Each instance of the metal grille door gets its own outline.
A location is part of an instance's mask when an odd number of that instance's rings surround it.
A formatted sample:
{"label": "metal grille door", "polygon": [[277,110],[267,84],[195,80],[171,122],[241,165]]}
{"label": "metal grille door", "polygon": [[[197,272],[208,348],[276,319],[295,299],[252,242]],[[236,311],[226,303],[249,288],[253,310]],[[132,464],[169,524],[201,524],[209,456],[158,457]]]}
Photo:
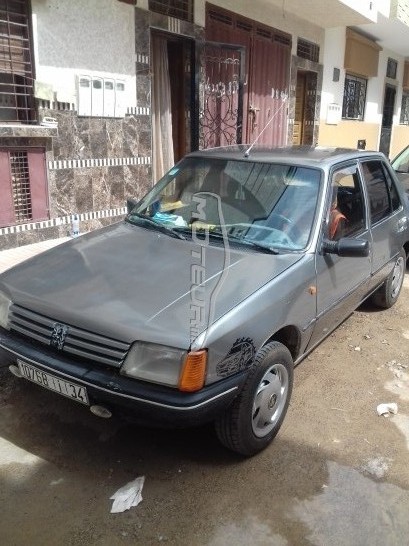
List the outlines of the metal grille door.
{"label": "metal grille door", "polygon": [[201,55],[200,102],[199,131],[199,145],[201,149],[241,143],[242,129],[242,85],[243,63],[243,49],[222,44],[206,44]]}

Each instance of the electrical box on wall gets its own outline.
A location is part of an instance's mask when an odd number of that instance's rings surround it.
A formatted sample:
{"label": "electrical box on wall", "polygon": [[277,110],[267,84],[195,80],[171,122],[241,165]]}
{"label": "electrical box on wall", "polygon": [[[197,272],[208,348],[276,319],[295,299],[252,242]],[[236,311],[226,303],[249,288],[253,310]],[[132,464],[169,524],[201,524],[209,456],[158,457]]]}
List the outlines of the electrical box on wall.
{"label": "electrical box on wall", "polygon": [[125,82],[117,80],[116,82],[115,97],[115,117],[124,117],[126,112],[126,105]]}
{"label": "electrical box on wall", "polygon": [[78,116],[106,117],[124,117],[126,113],[126,103],[125,82],[121,80],[116,80],[99,76],[79,75],[78,80]]}
{"label": "electrical box on wall", "polygon": [[80,76],[78,79],[78,115],[83,116],[91,116],[91,91],[92,93],[91,84],[91,78],[88,76]]}
{"label": "electrical box on wall", "polygon": [[328,104],[327,111],[326,124],[333,125],[337,125],[341,120],[341,107],[340,105],[335,103],[330,103],[332,104]]}
{"label": "electrical box on wall", "polygon": [[104,79],[104,92],[103,105],[104,103],[103,113],[104,117],[114,117],[115,113],[115,95],[114,80]]}
{"label": "electrical box on wall", "polygon": [[103,98],[104,94],[103,85],[103,78],[93,77],[92,80],[92,108],[91,112],[93,117],[102,117],[104,111]]}

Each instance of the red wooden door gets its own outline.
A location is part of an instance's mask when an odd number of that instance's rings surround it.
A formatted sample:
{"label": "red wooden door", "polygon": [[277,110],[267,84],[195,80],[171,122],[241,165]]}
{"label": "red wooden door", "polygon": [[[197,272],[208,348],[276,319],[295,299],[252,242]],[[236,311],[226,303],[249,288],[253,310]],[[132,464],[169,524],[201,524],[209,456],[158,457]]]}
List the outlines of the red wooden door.
{"label": "red wooden door", "polygon": [[286,46],[276,42],[274,34],[270,32],[265,32],[265,37],[260,34],[261,29],[257,29],[252,41],[250,75],[249,104],[248,112],[249,116],[247,138],[248,142],[254,142],[257,138],[257,144],[277,146],[283,146],[287,143],[288,95],[288,90],[290,59],[290,49]]}
{"label": "red wooden door", "polygon": [[273,146],[286,145],[287,136],[289,80],[291,53],[291,36],[272,28],[242,17],[232,12],[213,6],[208,5],[206,13],[206,39],[244,46],[246,51],[244,84],[243,89],[243,112],[242,133],[243,142],[252,143],[257,139],[257,143]]}

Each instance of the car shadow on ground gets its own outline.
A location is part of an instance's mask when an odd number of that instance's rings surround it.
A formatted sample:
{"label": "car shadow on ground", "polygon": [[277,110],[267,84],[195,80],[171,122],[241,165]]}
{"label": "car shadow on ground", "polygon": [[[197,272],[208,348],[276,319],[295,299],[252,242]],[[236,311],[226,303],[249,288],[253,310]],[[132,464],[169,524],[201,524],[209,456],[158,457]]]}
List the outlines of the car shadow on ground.
{"label": "car shadow on ground", "polygon": [[[315,443],[296,441],[286,434],[286,421],[278,437],[268,449],[251,459],[244,459],[224,449],[218,442],[211,425],[188,430],[166,430],[142,428],[115,417],[110,420],[98,419],[83,407],[13,376],[5,369],[0,369],[0,442],[3,459],[0,469],[0,501],[3,505],[0,532],[5,544],[23,544],[26,536],[36,537],[29,544],[123,544],[125,540],[141,544],[156,544],[165,536],[169,543],[181,545],[202,544],[310,544],[308,537],[318,530],[327,542],[332,538],[340,544],[346,530],[345,519],[353,517],[356,509],[355,500],[362,494],[371,509],[365,505],[358,531],[367,537],[376,516],[382,521],[382,512],[378,502],[382,495],[391,495],[390,502],[404,506],[409,494],[396,485],[381,484],[351,466],[347,456],[330,457],[325,449]],[[110,515],[110,496],[120,487],[141,475],[146,477],[142,504],[121,515]],[[409,532],[409,524],[405,527],[393,518],[386,531]]]}
{"label": "car shadow on ground", "polygon": [[[288,530],[288,514],[292,511],[286,500],[296,496],[301,499],[316,495],[328,478],[325,454],[280,440],[254,459],[245,459],[223,448],[219,443],[211,425],[181,430],[147,429],[115,417],[110,420],[100,420],[83,407],[12,376],[3,367],[0,371],[1,396],[0,401],[0,451],[17,449],[17,455],[0,465],[0,499],[6,507],[0,523],[0,536],[6,537],[6,543],[19,543],[21,529],[29,525],[28,518],[34,518],[37,538],[32,544],[58,543],[78,544],[86,539],[88,544],[114,544],[124,529],[142,543],[152,544],[157,542],[157,529],[164,528],[175,544],[198,544],[198,536],[214,528],[215,534],[222,517],[236,525],[255,525],[259,532],[285,537]],[[109,497],[120,487],[141,475],[146,477],[142,504],[119,520],[107,520],[111,504]],[[308,530],[294,515],[291,519],[291,539],[300,544]],[[182,530],[180,526],[174,529],[167,516],[171,511],[183,515],[183,523],[192,522]],[[92,537],[84,535],[80,527],[91,526],[94,530]],[[272,495],[273,499],[259,505],[259,494],[266,498]],[[268,523],[272,509],[281,516]],[[46,522],[53,521],[53,528],[45,535]],[[23,509],[25,517],[17,517]],[[68,540],[69,532],[76,539]],[[295,478],[289,484],[288,479],[291,475]],[[27,459],[22,450],[32,456]]]}

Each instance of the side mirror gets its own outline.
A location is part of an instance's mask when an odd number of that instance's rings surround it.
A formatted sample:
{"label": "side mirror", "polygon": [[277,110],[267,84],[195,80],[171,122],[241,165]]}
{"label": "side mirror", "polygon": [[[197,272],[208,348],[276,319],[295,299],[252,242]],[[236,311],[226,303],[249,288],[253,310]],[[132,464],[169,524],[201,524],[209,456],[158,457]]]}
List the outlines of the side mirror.
{"label": "side mirror", "polygon": [[325,238],[322,245],[322,249],[325,254],[335,254],[341,257],[368,257],[370,248],[368,240],[361,240],[345,238],[342,238],[337,241],[332,241]]}
{"label": "side mirror", "polygon": [[128,198],[126,202],[127,211],[128,215],[138,203],[138,201],[137,200],[132,198]]}

